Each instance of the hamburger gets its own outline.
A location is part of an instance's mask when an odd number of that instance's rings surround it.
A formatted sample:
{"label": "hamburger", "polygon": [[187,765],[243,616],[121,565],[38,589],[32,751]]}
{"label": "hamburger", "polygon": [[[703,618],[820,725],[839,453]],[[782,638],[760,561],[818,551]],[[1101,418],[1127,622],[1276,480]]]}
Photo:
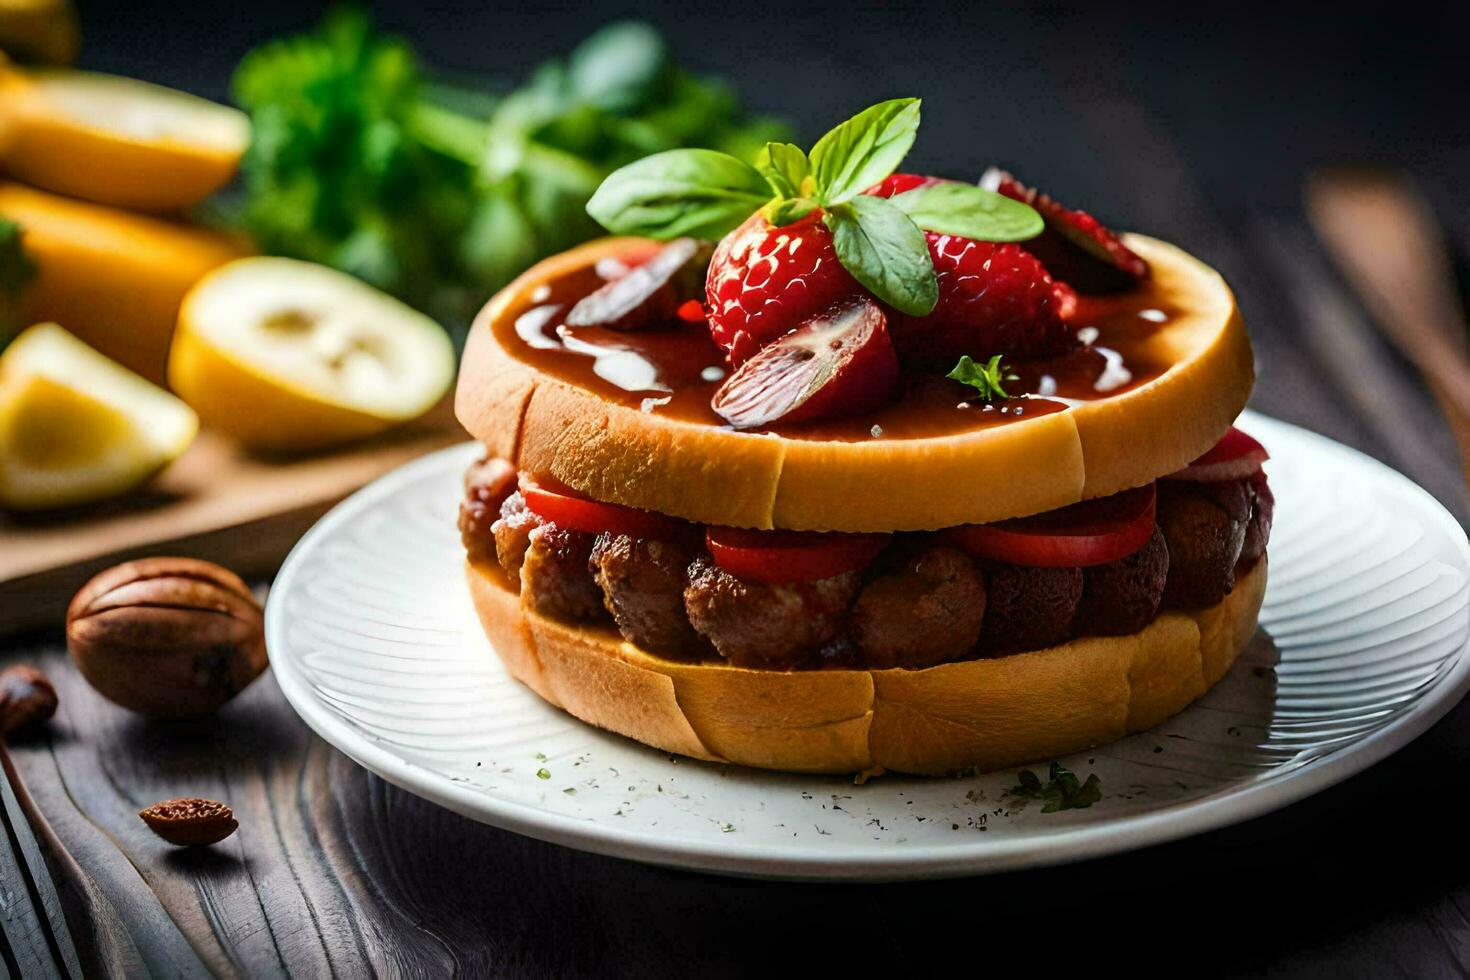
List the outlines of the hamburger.
{"label": "hamburger", "polygon": [[831,131],[810,150],[770,143],[753,166],[710,150],[675,150],[638,161],[609,176],[587,208],[614,235],[540,262],[491,300],[471,328],[457,389],[456,414],[486,452],[467,474],[459,521],[472,597],[488,639],[512,675],[545,700],[594,725],[683,756],[791,771],[942,774],[991,770],[1067,754],[1149,728],[1185,708],[1224,676],[1252,634],[1265,587],[1272,504],[1261,445],[1233,426],[1253,386],[1252,351],[1231,292],[1219,275],[1183,250],[1146,236],[1121,233],[994,168],[977,185],[898,171],[919,124],[917,99],[874,105]]}

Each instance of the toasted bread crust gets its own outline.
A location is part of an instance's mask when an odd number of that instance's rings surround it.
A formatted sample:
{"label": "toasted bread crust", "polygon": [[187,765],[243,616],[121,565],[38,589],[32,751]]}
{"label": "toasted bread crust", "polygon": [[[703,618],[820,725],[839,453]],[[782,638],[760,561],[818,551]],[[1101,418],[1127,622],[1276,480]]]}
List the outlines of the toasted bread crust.
{"label": "toasted bread crust", "polygon": [[[594,242],[539,263],[490,301],[472,328],[461,369],[455,409],[463,425],[492,452],[527,470],[548,473],[589,496],[709,524],[767,528],[858,531],[927,530],[1033,514],[1141,484],[1187,465],[1220,439],[1243,408],[1253,383],[1252,351],[1232,294],[1218,274],[1176,247],[1141,236],[1128,236],[1127,243],[1149,260],[1163,298],[1182,313],[1150,339],[1149,359],[1172,364],[1162,375],[1124,394],[1007,425],[941,437],[850,442],[792,439],[670,419],[607,401],[594,392],[541,373],[499,345],[492,326],[520,309],[531,290],[607,257],[648,248],[640,239],[616,238]],[[1004,474],[1004,479],[977,479],[976,474]]]}
{"label": "toasted bread crust", "polygon": [[1055,757],[1099,745],[1154,726],[1186,707],[1221,679],[1253,636],[1268,574],[1263,558],[1219,605],[1195,613],[1164,612],[1147,628],[1131,636],[1082,638],[1052,648],[997,658],[956,662],[920,670],[845,670],[785,672],[742,669],[719,664],[688,664],[655,657],[622,640],[611,628],[561,623],[525,610],[496,566],[466,565],[474,604],[490,641],[512,675],[546,700],[587,722],[662,749],[701,759],[790,771],[855,773],[885,770],[937,775],[972,769],[992,770]]}

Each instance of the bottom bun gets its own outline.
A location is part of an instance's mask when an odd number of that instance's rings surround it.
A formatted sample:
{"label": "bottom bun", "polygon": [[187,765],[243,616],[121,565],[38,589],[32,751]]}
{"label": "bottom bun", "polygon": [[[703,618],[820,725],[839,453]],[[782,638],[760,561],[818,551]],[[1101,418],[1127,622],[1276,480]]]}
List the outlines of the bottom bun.
{"label": "bottom bun", "polygon": [[1268,576],[1264,557],[1220,604],[1194,613],[1165,612],[1141,632],[1121,637],[1085,637],[1052,648],[995,658],[949,663],[926,669],[763,671],[712,663],[687,664],[654,656],[623,640],[610,625],[565,624],[524,609],[497,565],[467,566],[472,596],[486,635],[512,675],[548,702],[589,723],[670,752],[701,759],[780,770],[825,773],[873,773],[885,770],[931,775],[993,770],[1049,759],[1093,747],[1154,726],[1185,708],[1224,676],[1253,635]]}

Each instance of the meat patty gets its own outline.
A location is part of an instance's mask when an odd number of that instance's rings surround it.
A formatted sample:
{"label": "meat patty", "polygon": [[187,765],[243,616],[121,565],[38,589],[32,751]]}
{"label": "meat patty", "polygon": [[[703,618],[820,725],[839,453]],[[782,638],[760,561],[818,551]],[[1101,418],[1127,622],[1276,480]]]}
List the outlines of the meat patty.
{"label": "meat patty", "polygon": [[1234,588],[1234,569],[1242,552],[1250,511],[1249,497],[1242,481],[1227,481],[1215,484],[1162,479],[1158,484],[1157,514],[1159,527],[1164,536],[1169,556],[1169,573],[1162,603],[1169,608],[1192,609],[1205,608],[1219,603]]}
{"label": "meat patty", "polygon": [[848,611],[861,582],[857,572],[847,572],[811,583],[769,584],[740,579],[719,568],[709,557],[701,556],[691,564],[684,594],[685,609],[694,628],[714,645],[719,654],[735,665],[744,667],[789,669],[797,667],[840,636],[846,624]]}
{"label": "meat patty", "polygon": [[1269,540],[1274,514],[1274,498],[1263,471],[1258,471],[1247,482],[1251,494],[1252,508],[1251,520],[1247,527],[1242,549],[1237,565],[1237,571],[1244,572],[1250,569],[1265,553]]}
{"label": "meat patty", "polygon": [[489,560],[496,557],[497,549],[492,527],[499,515],[502,504],[515,490],[517,473],[508,461],[494,457],[485,457],[470,466],[464,476],[465,495],[461,502],[458,520],[458,528],[469,559],[476,562]]}
{"label": "meat patty", "polygon": [[684,596],[687,569],[698,551],[694,537],[665,540],[643,539],[608,532],[598,535],[590,553],[590,565],[604,601],[625,639],[650,652],[672,656],[696,657],[708,649],[689,621],[685,611]]}
{"label": "meat patty", "polygon": [[981,636],[981,648],[988,654],[1012,653],[1049,647],[1067,641],[1083,589],[1083,574],[1080,568],[1046,568],[994,563],[985,570],[987,605]]}
{"label": "meat patty", "polygon": [[866,666],[877,669],[898,667],[922,668],[958,658],[972,648],[979,639],[986,606],[986,591],[982,576],[970,556],[953,548],[934,544],[902,555],[891,567],[877,575],[863,589],[851,613],[851,632]]}
{"label": "meat patty", "polygon": [[1153,621],[1159,608],[1169,574],[1169,554],[1162,531],[1155,527],[1149,541],[1134,554],[1100,565],[1083,568],[1083,590],[1074,622],[1074,632],[1078,635],[1116,636],[1136,633]]}
{"label": "meat patty", "polygon": [[513,588],[519,591],[521,584],[521,568],[529,543],[529,535],[542,521],[528,509],[520,492],[516,491],[509,495],[500,505],[500,517],[491,524],[495,552],[499,562]]}
{"label": "meat patty", "polygon": [[544,522],[530,531],[521,571],[522,601],[537,612],[556,618],[572,620],[592,620],[603,615],[602,593],[588,567],[594,536],[590,533],[565,529],[552,522]]}

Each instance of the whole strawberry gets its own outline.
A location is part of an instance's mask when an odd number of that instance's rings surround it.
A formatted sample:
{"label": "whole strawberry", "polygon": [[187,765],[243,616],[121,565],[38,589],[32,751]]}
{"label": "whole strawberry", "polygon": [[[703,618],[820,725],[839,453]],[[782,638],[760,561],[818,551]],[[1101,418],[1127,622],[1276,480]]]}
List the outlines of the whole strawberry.
{"label": "whole strawberry", "polygon": [[[973,240],[962,236],[925,231],[925,240],[936,274],[938,297],[933,310],[922,316],[895,315],[890,323],[894,344],[903,362],[911,367],[946,369],[960,357],[979,351],[1014,358],[1050,357],[1076,345],[1075,332],[1067,322],[1077,299],[1068,286],[1054,281],[1044,265],[1022,245]],[[871,195],[885,197],[946,183],[938,178],[899,173],[868,189]]]}
{"label": "whole strawberry", "polygon": [[785,226],[772,226],[760,211],[720,241],[710,262],[706,283],[708,322],[713,340],[729,353],[731,362],[737,367],[769,343],[842,300],[859,292],[861,287],[838,259],[831,232],[821,221],[817,212]]}

